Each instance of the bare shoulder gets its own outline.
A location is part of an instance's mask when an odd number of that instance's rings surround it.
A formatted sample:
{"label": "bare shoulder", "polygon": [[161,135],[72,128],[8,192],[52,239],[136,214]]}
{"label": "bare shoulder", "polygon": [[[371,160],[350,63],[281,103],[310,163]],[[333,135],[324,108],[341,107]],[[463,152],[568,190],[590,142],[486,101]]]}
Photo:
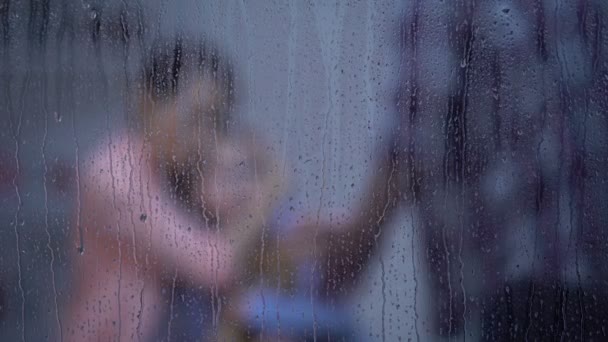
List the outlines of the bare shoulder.
{"label": "bare shoulder", "polygon": [[101,141],[84,160],[82,176],[83,191],[98,195],[107,194],[112,194],[120,196],[124,196],[134,192],[139,192],[140,188],[146,183],[149,161],[149,157],[143,141],[138,136],[131,136],[124,134],[116,134]]}

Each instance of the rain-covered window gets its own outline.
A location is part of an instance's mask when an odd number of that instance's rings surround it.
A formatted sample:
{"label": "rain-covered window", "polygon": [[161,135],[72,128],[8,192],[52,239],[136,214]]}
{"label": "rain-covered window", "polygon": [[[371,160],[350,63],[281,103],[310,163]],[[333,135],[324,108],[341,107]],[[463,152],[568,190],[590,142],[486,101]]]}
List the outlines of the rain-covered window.
{"label": "rain-covered window", "polygon": [[0,0],[0,341],[401,341],[608,340],[608,2],[604,0],[210,1]]}

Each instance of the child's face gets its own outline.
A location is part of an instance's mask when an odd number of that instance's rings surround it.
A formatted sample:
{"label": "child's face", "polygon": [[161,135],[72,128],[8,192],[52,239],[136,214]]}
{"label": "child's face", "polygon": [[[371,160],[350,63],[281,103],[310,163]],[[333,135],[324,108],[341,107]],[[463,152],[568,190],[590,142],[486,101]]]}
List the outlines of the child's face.
{"label": "child's face", "polygon": [[163,155],[160,159],[165,159],[166,162],[185,163],[197,158],[206,159],[205,155],[211,154],[210,146],[215,144],[219,123],[215,122],[218,104],[217,85],[211,80],[200,79],[183,86],[173,102],[163,105],[153,116],[152,122],[151,141],[155,149]]}
{"label": "child's face", "polygon": [[200,191],[193,195],[198,198],[202,197],[205,211],[213,215],[234,216],[246,204],[254,199],[256,184],[254,169],[255,158],[253,149],[238,139],[228,137],[219,129],[220,123],[214,122],[219,104],[216,85],[210,80],[200,80],[181,89],[175,101],[162,113],[155,115],[154,131],[152,137],[153,148],[158,151],[158,161],[188,169],[178,171],[195,175],[199,182]]}

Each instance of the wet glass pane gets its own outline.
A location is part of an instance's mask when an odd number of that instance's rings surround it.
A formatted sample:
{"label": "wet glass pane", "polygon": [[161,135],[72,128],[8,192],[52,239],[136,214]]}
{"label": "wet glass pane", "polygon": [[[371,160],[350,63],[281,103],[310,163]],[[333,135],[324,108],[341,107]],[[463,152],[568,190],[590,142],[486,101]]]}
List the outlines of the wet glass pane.
{"label": "wet glass pane", "polygon": [[608,340],[608,317],[608,81],[608,2],[601,0],[478,1],[473,0],[343,1],[98,1],[0,1],[0,340],[5,341],[171,341],[383,341]]}

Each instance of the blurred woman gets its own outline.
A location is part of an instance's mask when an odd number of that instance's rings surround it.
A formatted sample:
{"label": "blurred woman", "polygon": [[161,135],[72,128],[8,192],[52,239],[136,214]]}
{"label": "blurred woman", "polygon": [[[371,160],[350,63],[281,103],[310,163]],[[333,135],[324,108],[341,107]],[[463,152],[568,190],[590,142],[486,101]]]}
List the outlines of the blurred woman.
{"label": "blurred woman", "polygon": [[[64,335],[68,340],[149,339],[159,334],[159,323],[165,311],[172,311],[176,287],[186,287],[211,294],[212,317],[202,319],[215,324],[221,308],[218,292],[230,283],[234,266],[242,256],[244,247],[254,237],[258,236],[281,183],[267,155],[257,149],[243,132],[231,129],[229,116],[234,99],[234,80],[230,63],[220,57],[216,49],[207,44],[177,39],[157,42],[153,47],[141,81],[137,100],[140,115],[136,123],[123,132],[112,132],[92,156],[81,179],[82,189],[75,217],[77,225],[73,235],[76,246],[73,291]],[[173,322],[170,315],[165,333],[170,336]],[[166,288],[172,289],[163,295]]]}

